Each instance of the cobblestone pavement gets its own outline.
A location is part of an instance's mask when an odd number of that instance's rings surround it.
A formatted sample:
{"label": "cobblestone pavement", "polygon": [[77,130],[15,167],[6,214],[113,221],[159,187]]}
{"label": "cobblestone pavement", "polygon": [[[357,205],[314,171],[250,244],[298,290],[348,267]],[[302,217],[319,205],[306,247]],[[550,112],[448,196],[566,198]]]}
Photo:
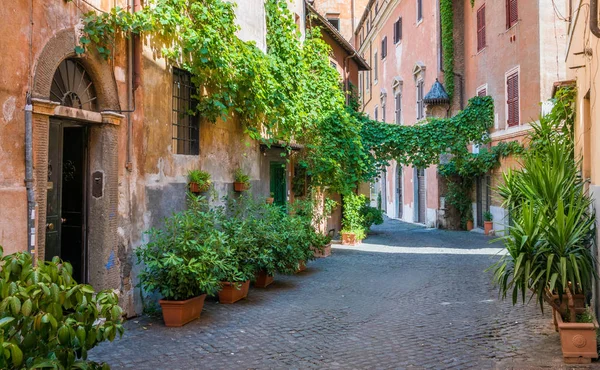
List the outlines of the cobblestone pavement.
{"label": "cobblestone pavement", "polygon": [[490,238],[473,233],[432,230],[387,219],[386,224],[376,227],[363,246],[371,244],[404,247],[401,253],[376,253],[353,250],[335,249],[331,257],[309,263],[307,271],[293,276],[277,276],[275,283],[266,289],[251,289],[247,299],[232,305],[220,305],[214,300],[207,300],[201,318],[181,328],[165,328],[160,318],[141,317],[126,322],[126,335],[121,339],[91,350],[90,359],[108,362],[113,368],[152,369],[385,369],[446,369],[518,369],[563,368],[558,334],[554,332],[548,311],[542,315],[534,304],[514,306],[497,300],[497,292],[490,284],[490,274],[483,271],[498,258],[493,255],[442,254],[408,254],[407,248],[419,249],[429,247],[463,249],[500,247],[489,243]]}

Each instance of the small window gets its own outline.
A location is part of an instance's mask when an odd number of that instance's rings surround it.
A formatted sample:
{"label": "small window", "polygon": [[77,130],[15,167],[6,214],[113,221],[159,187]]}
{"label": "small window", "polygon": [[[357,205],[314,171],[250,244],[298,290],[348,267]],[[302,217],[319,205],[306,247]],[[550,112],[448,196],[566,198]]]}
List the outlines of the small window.
{"label": "small window", "polygon": [[374,62],[373,66],[374,76],[374,83],[377,83],[378,79],[378,55],[376,51],[374,54]]}
{"label": "small window", "polygon": [[192,76],[189,72],[177,68],[173,68],[172,118],[172,142],[174,154],[199,155],[199,120],[196,111],[196,101],[194,97],[196,93],[196,89],[191,80]]}
{"label": "small window", "polygon": [[375,106],[374,111],[374,120],[377,121],[378,121],[378,106]]}
{"label": "small window", "polygon": [[513,25],[517,23],[518,19],[518,1],[516,0],[505,0],[506,2],[506,28],[508,29],[512,27]]}
{"label": "small window", "polygon": [[425,117],[424,108],[424,81],[420,79],[417,83],[417,120],[423,119]]}
{"label": "small window", "polygon": [[340,19],[338,18],[329,18],[327,19],[331,25],[339,31],[340,29]]}
{"label": "small window", "polygon": [[519,76],[518,71],[507,76],[507,123],[509,127],[514,126],[519,124]]}
{"label": "small window", "polygon": [[486,34],[485,11],[485,4],[478,9],[477,14],[477,51],[481,51],[486,45]]}
{"label": "small window", "polygon": [[477,96],[482,97],[487,96],[487,88],[485,87],[482,88],[477,91]]}
{"label": "small window", "polygon": [[402,38],[402,18],[400,17],[394,24],[394,44],[396,44],[400,42]]}
{"label": "small window", "polygon": [[400,93],[398,91],[395,95],[395,123],[397,124],[401,124],[401,113],[402,97]]}
{"label": "small window", "polygon": [[417,0],[417,22],[420,22],[423,18],[423,7],[422,0]]}
{"label": "small window", "polygon": [[380,98],[381,102],[381,111],[382,121],[385,122],[386,120],[386,97],[384,96]]}
{"label": "small window", "polygon": [[366,71],[366,83],[365,88],[368,94],[369,90],[370,92],[371,84],[371,71]]}
{"label": "small window", "polygon": [[382,60],[386,58],[387,54],[387,36],[386,36],[382,39],[381,46],[381,58]]}

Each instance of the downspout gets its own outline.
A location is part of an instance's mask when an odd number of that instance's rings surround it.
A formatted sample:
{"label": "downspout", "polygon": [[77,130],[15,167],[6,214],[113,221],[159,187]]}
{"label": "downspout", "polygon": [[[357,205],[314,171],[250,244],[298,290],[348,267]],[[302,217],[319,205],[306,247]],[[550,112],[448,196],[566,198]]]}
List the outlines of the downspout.
{"label": "downspout", "polygon": [[29,253],[34,253],[35,241],[35,204],[33,184],[33,142],[32,138],[33,134],[33,128],[32,117],[33,109],[30,92],[28,92],[26,97],[25,116],[25,180],[27,199],[27,215],[28,249]]}
{"label": "downspout", "polygon": [[[133,125],[132,114],[136,109],[134,101],[134,90],[137,86],[136,81],[134,81],[134,38],[136,45],[139,41],[139,37],[130,34],[128,41],[128,81],[127,98],[128,102],[127,117],[127,137],[126,160],[125,167],[130,173],[133,169],[132,155],[133,139]],[[133,14],[137,10],[138,4],[138,0],[128,0],[128,7]],[[140,52],[137,49],[136,52]]]}
{"label": "downspout", "polygon": [[464,108],[464,93],[463,89],[464,81],[464,77],[461,75],[463,74],[457,73],[455,71],[454,76],[460,77],[459,78],[459,100],[460,110],[463,110]]}
{"label": "downspout", "polygon": [[598,0],[590,0],[590,31],[598,38],[600,38],[600,28],[598,25]]}

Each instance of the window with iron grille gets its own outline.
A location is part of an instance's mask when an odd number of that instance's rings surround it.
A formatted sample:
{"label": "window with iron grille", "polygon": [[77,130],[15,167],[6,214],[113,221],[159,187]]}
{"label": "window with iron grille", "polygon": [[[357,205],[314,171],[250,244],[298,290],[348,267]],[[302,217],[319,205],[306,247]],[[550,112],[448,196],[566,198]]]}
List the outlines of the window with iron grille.
{"label": "window with iron grille", "polygon": [[478,9],[477,14],[477,51],[481,51],[486,45],[486,34],[485,11],[485,4]]}
{"label": "window with iron grille", "polygon": [[506,27],[507,29],[511,27],[518,22],[518,1],[516,0],[505,0],[506,2]]}
{"label": "window with iron grille", "polygon": [[519,124],[519,76],[518,71],[511,74],[507,77],[507,122],[508,126],[514,126]]}
{"label": "window with iron grille", "polygon": [[382,39],[381,46],[381,58],[382,60],[386,58],[387,54],[387,36],[386,36]]}
{"label": "window with iron grille", "polygon": [[172,140],[173,152],[176,154],[195,155],[199,155],[199,120],[195,111],[197,103],[193,97],[197,91],[191,80],[192,75],[188,72],[177,68],[173,68],[172,118]]}
{"label": "window with iron grille", "polygon": [[421,21],[423,17],[423,7],[422,0],[417,0],[417,21]]}
{"label": "window with iron grille", "polygon": [[400,93],[398,91],[395,95],[395,123],[397,124],[401,124],[401,109],[402,97]]}
{"label": "window with iron grille", "polygon": [[400,17],[394,24],[394,44],[396,44],[401,41],[402,37],[402,18]]}
{"label": "window with iron grille", "polygon": [[423,119],[425,115],[424,110],[424,81],[420,79],[417,83],[417,120]]}

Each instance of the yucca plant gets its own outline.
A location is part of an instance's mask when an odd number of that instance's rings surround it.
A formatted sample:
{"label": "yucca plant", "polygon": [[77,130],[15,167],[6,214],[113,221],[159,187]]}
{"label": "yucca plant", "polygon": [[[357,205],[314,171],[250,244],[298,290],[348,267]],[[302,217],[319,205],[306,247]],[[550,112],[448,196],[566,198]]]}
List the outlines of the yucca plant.
{"label": "yucca plant", "polygon": [[508,251],[493,267],[495,280],[504,299],[510,292],[514,305],[520,295],[524,301],[528,290],[532,292],[531,298],[535,297],[542,309],[545,301],[558,311],[563,311],[552,296],[557,294],[561,302],[566,294],[570,308],[570,321],[575,322],[576,313],[573,307],[573,295],[585,294],[591,290],[592,282],[597,276],[594,267],[595,262],[591,251],[595,233],[595,216],[591,208],[591,199],[587,193],[584,182],[578,175],[579,161],[575,160],[571,132],[573,115],[568,112],[573,108],[567,101],[554,107],[558,111],[532,125],[534,129],[530,138],[531,145],[520,170],[511,170],[504,174],[504,184],[498,190],[504,201],[504,206],[511,210],[512,225],[508,227],[509,234],[502,238]]}

